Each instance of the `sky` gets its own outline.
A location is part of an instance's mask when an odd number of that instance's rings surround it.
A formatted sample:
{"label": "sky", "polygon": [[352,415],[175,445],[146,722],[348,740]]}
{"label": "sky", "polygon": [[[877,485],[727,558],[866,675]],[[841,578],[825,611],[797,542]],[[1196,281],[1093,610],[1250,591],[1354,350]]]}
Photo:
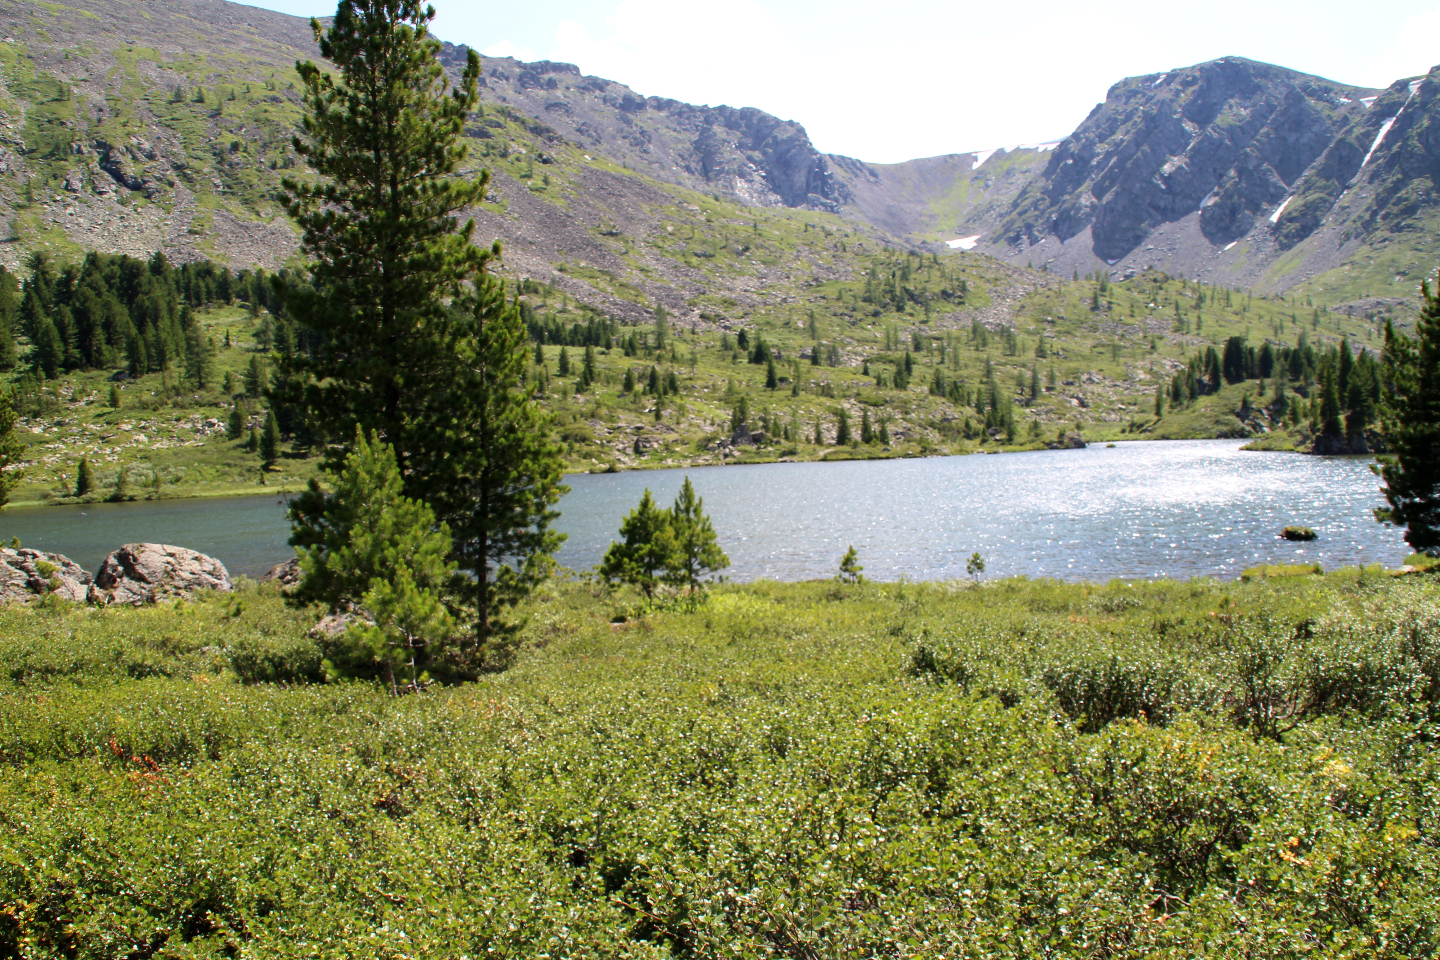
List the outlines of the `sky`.
{"label": "sky", "polygon": [[[893,7],[873,0],[728,0],[722,3],[690,3],[673,0],[549,0],[543,3],[479,3],[474,0],[430,0],[437,11],[434,35],[490,55],[575,62],[583,72],[626,84],[642,94],[710,105],[752,106],[804,125],[818,149],[880,163],[1060,139],[1072,132],[1117,79],[1165,71],[1225,56],[1244,56],[1354,85],[1382,87],[1440,64],[1440,0],[1389,0],[1373,6],[1340,0],[1212,0],[1204,5],[1135,0],[1031,0],[1023,5],[969,0],[911,0]],[[303,16],[333,14],[334,0],[250,0],[252,5]]]}

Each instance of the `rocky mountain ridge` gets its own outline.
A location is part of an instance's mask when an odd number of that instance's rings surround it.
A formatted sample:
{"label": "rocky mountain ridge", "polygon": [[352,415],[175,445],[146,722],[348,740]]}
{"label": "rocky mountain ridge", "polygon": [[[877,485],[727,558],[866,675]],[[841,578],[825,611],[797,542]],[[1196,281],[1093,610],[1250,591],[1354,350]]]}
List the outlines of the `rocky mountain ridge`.
{"label": "rocky mountain ridge", "polygon": [[[695,105],[648,96],[563,63],[484,58],[483,110],[466,130],[482,164],[496,170],[494,228],[515,249],[562,260],[580,241],[542,255],[541,222],[567,216],[575,231],[613,214],[644,236],[659,229],[652,212],[669,185],[747,206],[837,215],[874,238],[914,247],[976,249],[1012,263],[1068,273],[1104,269],[1119,277],[1152,267],[1209,281],[1266,290],[1306,289],[1333,302],[1406,295],[1434,258],[1432,221],[1440,223],[1440,135],[1435,124],[1440,75],[1405,79],[1380,92],[1229,56],[1196,66],[1119,81],[1075,132],[1060,142],[879,165],[817,151],[802,125],[751,108]],[[0,260],[13,265],[33,247],[90,248],[138,254],[158,249],[179,260],[203,256],[275,269],[296,250],[296,236],[272,199],[279,180],[297,161],[289,142],[301,112],[293,62],[317,55],[306,21],[218,0],[179,0],[162,12],[141,0],[81,0],[40,6],[0,0],[0,216],[10,224]],[[534,166],[568,198],[558,213],[517,222],[509,207],[534,209]],[[457,72],[467,51],[447,42],[441,60]],[[630,207],[606,198],[616,192],[633,198]],[[523,169],[495,161],[524,155]]]}

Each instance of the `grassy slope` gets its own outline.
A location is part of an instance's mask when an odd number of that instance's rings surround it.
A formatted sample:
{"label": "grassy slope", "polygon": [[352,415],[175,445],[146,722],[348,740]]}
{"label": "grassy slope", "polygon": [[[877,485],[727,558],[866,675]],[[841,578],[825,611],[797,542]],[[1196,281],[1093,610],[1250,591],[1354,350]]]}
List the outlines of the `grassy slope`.
{"label": "grassy slope", "polygon": [[367,685],[312,685],[321,652],[302,635],[309,618],[265,591],[147,610],[0,610],[0,950],[87,955],[312,956],[321,941],[332,956],[547,955],[555,957],[971,956],[1113,958],[1329,954],[1383,958],[1428,955],[1437,941],[1434,758],[1430,742],[1439,608],[1435,584],[1350,574],[1238,583],[899,585],[767,584],[721,588],[702,609],[635,616],[635,597],[562,586],[535,601],[512,668],[466,687],[395,699]]}

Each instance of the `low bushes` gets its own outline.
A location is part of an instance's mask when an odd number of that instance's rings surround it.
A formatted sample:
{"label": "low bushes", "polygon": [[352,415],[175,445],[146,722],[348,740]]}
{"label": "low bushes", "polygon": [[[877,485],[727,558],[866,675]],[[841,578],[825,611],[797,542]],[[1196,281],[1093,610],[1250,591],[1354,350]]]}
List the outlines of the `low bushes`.
{"label": "low bushes", "polygon": [[383,957],[450,956],[663,957],[959,957],[1428,956],[1440,951],[1440,832],[1434,742],[1440,591],[1428,582],[1324,578],[1231,584],[760,584],[717,587],[707,605],[609,623],[621,597],[588,583],[563,586],[535,600],[512,668],[476,683],[397,698],[371,685],[300,683],[310,661],[303,619],[266,594],[139,611],[0,611],[0,947],[0,956]]}

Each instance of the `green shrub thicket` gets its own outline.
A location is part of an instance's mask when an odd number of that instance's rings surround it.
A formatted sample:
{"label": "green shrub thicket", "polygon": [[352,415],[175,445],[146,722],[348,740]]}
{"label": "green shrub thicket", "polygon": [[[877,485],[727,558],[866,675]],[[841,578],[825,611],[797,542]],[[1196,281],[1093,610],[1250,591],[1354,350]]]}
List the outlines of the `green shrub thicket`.
{"label": "green shrub thicket", "polygon": [[1056,583],[719,585],[703,606],[653,613],[621,629],[608,623],[620,596],[591,585],[563,585],[529,601],[525,644],[511,670],[468,685],[397,698],[371,684],[327,684],[304,615],[260,588],[233,597],[138,611],[47,609],[0,612],[0,957],[353,957],[1415,957],[1435,955],[1440,934],[1434,879],[1440,866],[1435,710],[1440,697],[1440,592],[1430,580],[1328,576],[1233,583],[1066,585]]}

